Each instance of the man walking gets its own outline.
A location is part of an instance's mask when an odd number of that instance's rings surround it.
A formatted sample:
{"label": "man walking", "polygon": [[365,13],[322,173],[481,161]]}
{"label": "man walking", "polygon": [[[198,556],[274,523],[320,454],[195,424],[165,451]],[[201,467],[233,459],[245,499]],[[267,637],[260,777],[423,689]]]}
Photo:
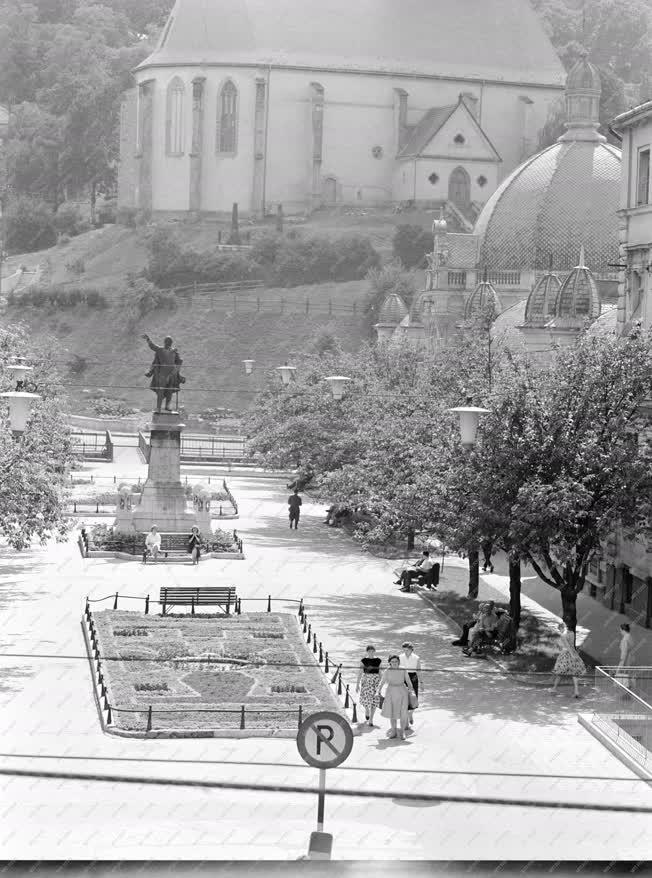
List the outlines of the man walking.
{"label": "man walking", "polygon": [[[419,673],[422,669],[420,657],[414,652],[414,648],[411,642],[407,641],[402,644],[402,651],[400,655],[400,668],[407,670],[417,701],[419,694]],[[413,726],[413,712],[417,705],[416,704],[408,708],[408,725]]]}
{"label": "man walking", "polygon": [[294,522],[294,530],[298,529],[298,525],[300,514],[300,508],[302,504],[302,500],[297,489],[295,489],[293,494],[288,498],[289,516],[290,528],[291,530]]}

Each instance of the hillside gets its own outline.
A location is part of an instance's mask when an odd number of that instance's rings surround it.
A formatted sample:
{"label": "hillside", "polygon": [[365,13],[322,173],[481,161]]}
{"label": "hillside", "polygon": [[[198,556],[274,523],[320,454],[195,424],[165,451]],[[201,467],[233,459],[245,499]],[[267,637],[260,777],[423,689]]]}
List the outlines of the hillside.
{"label": "hillside", "polygon": [[[364,321],[360,312],[367,285],[360,281],[340,284],[327,284],[289,289],[270,289],[239,295],[237,299],[227,298],[200,296],[182,301],[176,311],[152,313],[131,324],[119,300],[101,312],[82,306],[73,310],[7,307],[4,317],[7,321],[24,321],[35,335],[53,335],[61,345],[60,363],[64,368],[73,411],[91,414],[89,400],[93,393],[115,400],[122,399],[138,410],[151,411],[152,396],[145,374],[151,361],[151,353],[140,336],[144,331],[161,344],[164,335],[171,334],[184,360],[183,374],[187,377],[182,402],[191,413],[207,407],[225,407],[241,410],[247,409],[265,383],[267,370],[282,364],[296,351],[302,350],[310,338],[321,329],[331,330],[348,350],[356,349],[364,334]],[[246,358],[256,359],[255,373],[247,377],[241,361]],[[77,360],[75,371],[67,365]],[[357,314],[351,310],[355,301]]]}

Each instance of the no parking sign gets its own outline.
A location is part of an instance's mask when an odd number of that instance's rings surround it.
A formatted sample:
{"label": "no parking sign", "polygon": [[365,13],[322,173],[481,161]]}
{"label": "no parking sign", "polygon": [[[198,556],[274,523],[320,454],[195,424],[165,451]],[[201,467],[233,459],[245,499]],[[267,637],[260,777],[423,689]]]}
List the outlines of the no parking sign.
{"label": "no parking sign", "polygon": [[311,715],[304,720],[299,728],[297,735],[297,745],[300,755],[309,765],[322,769],[337,767],[347,759],[351,752],[353,744],[353,732],[347,720],[335,712],[323,711]]}

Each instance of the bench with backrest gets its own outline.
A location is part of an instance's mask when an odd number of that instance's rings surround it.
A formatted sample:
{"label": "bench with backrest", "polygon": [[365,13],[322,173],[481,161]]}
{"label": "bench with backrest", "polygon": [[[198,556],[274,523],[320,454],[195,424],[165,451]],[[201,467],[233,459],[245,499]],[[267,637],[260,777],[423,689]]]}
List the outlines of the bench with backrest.
{"label": "bench with backrest", "polygon": [[[159,555],[168,558],[168,556],[184,556],[188,559],[192,558],[188,550],[189,533],[160,533],[161,539],[161,543]],[[144,563],[153,556],[148,554],[145,541],[147,533],[140,534],[143,540],[136,545],[134,554],[142,554]]]}
{"label": "bench with backrest", "polygon": [[223,607],[226,615],[230,615],[231,611],[236,605],[236,591],[234,587],[218,586],[203,586],[193,587],[176,586],[172,587],[161,587],[160,592],[160,601],[163,616],[169,606],[191,606],[191,611],[194,615],[196,607],[209,606]]}

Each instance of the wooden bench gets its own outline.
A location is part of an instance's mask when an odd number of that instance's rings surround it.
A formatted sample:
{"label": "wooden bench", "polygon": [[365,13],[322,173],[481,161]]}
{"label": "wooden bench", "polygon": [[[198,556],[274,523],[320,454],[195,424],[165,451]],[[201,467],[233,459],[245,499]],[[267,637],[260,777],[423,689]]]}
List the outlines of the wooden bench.
{"label": "wooden bench", "polygon": [[[189,533],[160,533],[161,539],[161,545],[158,553],[166,559],[169,555],[176,556],[184,556],[190,560],[191,556],[188,550]],[[146,563],[149,556],[145,541],[147,534],[142,534],[142,543],[137,544],[134,554],[142,554],[144,563]]]}
{"label": "wooden bench", "polygon": [[226,615],[230,615],[231,609],[236,607],[236,591],[234,587],[219,586],[215,587],[206,586],[194,587],[178,587],[161,587],[160,592],[160,602],[162,609],[162,614],[165,615],[167,607],[177,605],[186,606],[190,605],[192,614],[195,614],[195,607],[208,606],[224,607]]}

